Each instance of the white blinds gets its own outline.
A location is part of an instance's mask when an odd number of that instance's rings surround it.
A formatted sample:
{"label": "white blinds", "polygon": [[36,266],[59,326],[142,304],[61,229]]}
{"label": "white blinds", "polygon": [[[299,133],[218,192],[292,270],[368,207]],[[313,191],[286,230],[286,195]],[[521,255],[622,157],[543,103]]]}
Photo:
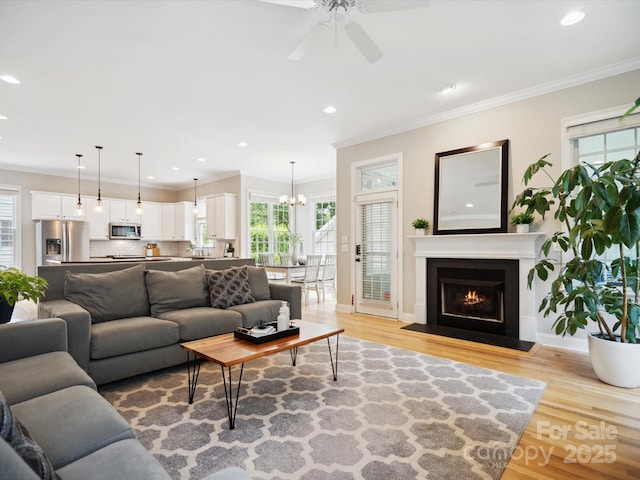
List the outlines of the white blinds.
{"label": "white blinds", "polygon": [[617,117],[571,126],[567,128],[567,135],[569,139],[573,139],[593,135],[639,126],[640,126],[640,114],[633,114],[623,120],[621,120]]}
{"label": "white blinds", "polygon": [[391,278],[392,260],[391,256],[392,242],[390,226],[392,222],[392,203],[387,201],[382,203],[364,204],[361,209],[362,240],[361,251],[362,273],[362,301],[379,304],[389,304],[391,300]]}

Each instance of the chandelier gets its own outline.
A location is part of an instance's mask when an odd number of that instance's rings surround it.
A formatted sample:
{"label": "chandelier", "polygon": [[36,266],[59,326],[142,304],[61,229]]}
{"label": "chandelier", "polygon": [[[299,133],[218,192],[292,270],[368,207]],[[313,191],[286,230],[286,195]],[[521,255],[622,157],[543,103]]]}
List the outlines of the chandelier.
{"label": "chandelier", "polygon": [[294,194],[294,167],[295,161],[290,161],[291,167],[291,195],[283,195],[279,197],[279,201],[281,205],[287,205],[293,206],[297,205],[304,206],[306,203],[306,197],[302,194],[298,195],[297,200]]}

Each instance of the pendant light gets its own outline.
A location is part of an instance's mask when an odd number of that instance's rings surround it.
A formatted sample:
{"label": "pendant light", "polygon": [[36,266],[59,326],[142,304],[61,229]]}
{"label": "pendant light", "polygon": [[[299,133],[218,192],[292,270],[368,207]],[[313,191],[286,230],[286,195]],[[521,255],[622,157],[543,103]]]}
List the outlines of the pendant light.
{"label": "pendant light", "polygon": [[288,204],[292,207],[296,205],[304,206],[306,203],[306,198],[303,194],[299,194],[297,200],[294,194],[294,167],[295,161],[290,161],[291,167],[291,193],[290,197],[286,195],[279,196],[279,201],[282,206]]}
{"label": "pendant light", "polygon": [[81,166],[81,158],[84,156],[80,154],[76,154],[78,161],[77,170],[78,168],[78,201],[76,206],[76,210],[75,212],[77,216],[83,216],[84,214],[84,209],[81,201],[80,184],[80,171],[82,167]]}
{"label": "pendant light", "polygon": [[103,210],[101,195],[101,152],[102,146],[94,146],[97,150],[98,154],[98,194],[94,210],[97,213],[101,213]]}
{"label": "pendant light", "polygon": [[140,169],[141,159],[142,153],[135,153],[138,157],[138,195],[136,209],[136,214],[141,216],[144,212],[141,200],[140,189]]}
{"label": "pendant light", "polygon": [[197,215],[198,213],[197,200],[197,178],[194,178],[194,198],[193,211],[194,215]]}

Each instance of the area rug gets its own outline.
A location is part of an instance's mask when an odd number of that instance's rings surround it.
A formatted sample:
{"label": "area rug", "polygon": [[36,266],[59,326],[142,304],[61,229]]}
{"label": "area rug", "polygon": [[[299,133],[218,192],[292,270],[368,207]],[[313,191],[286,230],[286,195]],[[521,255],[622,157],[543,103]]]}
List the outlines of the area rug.
{"label": "area rug", "polygon": [[291,366],[291,356],[286,352],[249,362],[245,365],[235,429],[229,430],[220,366],[203,361],[193,405],[188,405],[187,368],[182,366],[105,385],[99,390],[134,427],[142,443],[164,466],[174,479],[198,479],[229,466],[243,467],[253,479],[340,480],[360,479],[373,480],[444,479],[499,479],[545,389],[544,383],[427,355],[350,338],[343,335],[339,337],[339,362],[338,381],[333,380],[326,340],[299,348],[297,366]]}

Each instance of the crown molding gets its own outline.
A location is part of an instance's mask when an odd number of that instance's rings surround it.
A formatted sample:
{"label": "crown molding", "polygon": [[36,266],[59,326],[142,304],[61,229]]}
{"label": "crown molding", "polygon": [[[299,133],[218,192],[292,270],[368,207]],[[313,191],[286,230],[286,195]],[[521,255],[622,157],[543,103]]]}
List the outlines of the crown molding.
{"label": "crown molding", "polygon": [[526,89],[521,90],[487,100],[471,104],[466,106],[410,121],[393,128],[382,130],[340,141],[332,144],[334,148],[339,149],[401,133],[434,124],[513,103],[568,88],[588,83],[621,74],[640,69],[640,56],[625,61],[612,64],[596,69],[548,82]]}

